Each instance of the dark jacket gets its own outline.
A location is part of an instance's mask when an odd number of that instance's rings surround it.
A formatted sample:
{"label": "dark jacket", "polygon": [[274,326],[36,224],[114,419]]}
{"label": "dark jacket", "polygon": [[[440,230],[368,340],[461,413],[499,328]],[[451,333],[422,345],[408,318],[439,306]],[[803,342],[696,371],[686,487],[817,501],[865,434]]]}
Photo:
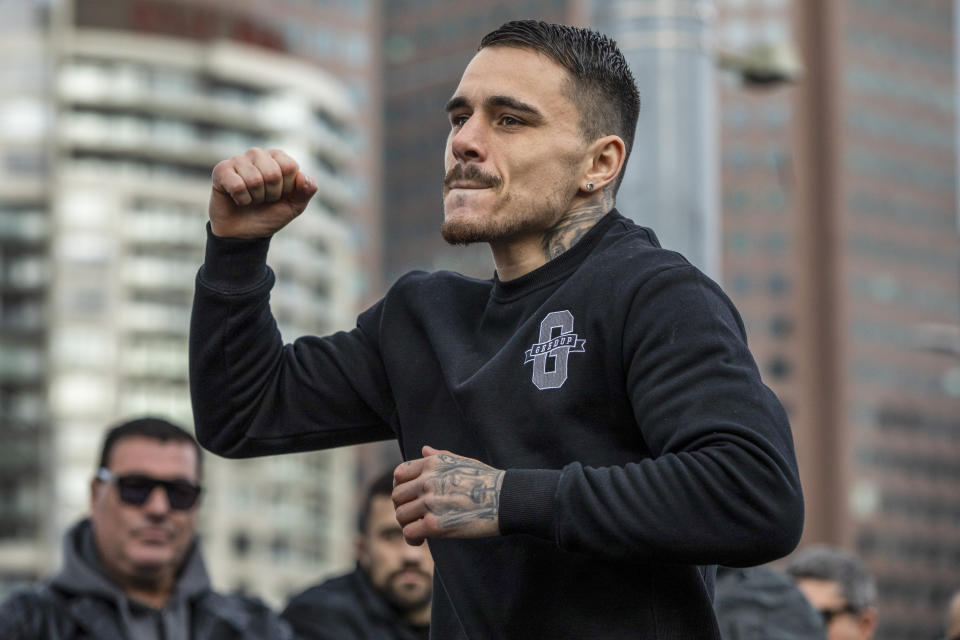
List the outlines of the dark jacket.
{"label": "dark jacket", "polygon": [[[186,637],[190,640],[290,640],[294,637],[287,624],[258,600],[216,593],[211,588],[199,547],[194,545],[181,570],[176,589],[164,611],[158,612],[129,601],[118,587],[106,577],[94,551],[89,520],[82,520],[65,535],[63,567],[49,582],[14,594],[0,605],[0,637],[4,640],[146,640],[151,636],[166,640]],[[167,638],[159,637],[156,630],[163,624],[169,629]]]}
{"label": "dark jacket", "polygon": [[359,568],[352,573],[328,580],[307,590],[293,598],[282,615],[291,625],[300,640],[425,640],[427,629],[416,629],[406,624],[373,587],[364,573]]}
{"label": "dark jacket", "polygon": [[783,407],[763,382],[747,346],[743,322],[719,286],[675,253],[661,249],[654,234],[613,212],[597,223],[575,246],[536,270],[509,281],[473,279],[449,272],[407,274],[358,319],[356,329],[323,337],[305,336],[285,346],[270,310],[269,294],[274,278],[265,261],[269,241],[209,238],[205,265],[198,274],[190,337],[192,398],[198,441],[221,456],[242,457],[296,452],[396,437],[406,459],[418,457],[425,444],[505,469],[498,510],[500,536],[473,539],[431,538],[435,569],[431,631],[438,640],[472,639],[706,640],[720,638],[711,602],[713,565],[751,566],[788,554],[796,546],[802,530],[803,502],[790,429]]}
{"label": "dark jacket", "polygon": [[778,571],[764,566],[738,569],[722,567],[718,572],[714,604],[723,640],[825,640],[825,633],[821,617],[791,579]]}

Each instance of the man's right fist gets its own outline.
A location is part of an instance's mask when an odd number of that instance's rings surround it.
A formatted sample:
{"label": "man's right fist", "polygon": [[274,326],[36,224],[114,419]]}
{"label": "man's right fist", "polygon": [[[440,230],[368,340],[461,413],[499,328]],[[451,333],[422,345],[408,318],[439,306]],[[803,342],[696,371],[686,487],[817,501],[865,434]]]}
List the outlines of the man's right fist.
{"label": "man's right fist", "polygon": [[209,214],[212,232],[219,237],[250,238],[267,237],[273,235],[301,213],[318,189],[314,180],[300,171],[297,162],[281,150],[264,150],[254,147],[242,154],[220,162],[213,169]]}

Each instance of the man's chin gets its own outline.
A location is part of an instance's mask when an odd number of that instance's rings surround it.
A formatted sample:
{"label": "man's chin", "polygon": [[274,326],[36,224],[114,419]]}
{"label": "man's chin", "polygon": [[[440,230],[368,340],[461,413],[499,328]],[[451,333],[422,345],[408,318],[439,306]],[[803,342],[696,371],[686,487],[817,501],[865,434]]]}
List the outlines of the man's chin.
{"label": "man's chin", "polygon": [[138,574],[146,576],[164,571],[173,564],[177,563],[177,559],[174,552],[168,547],[141,547],[130,554],[129,559],[134,571]]}
{"label": "man's chin", "polygon": [[413,611],[421,609],[430,604],[432,597],[432,590],[428,587],[423,589],[409,590],[400,590],[399,594],[395,589],[390,595],[389,599],[396,608],[402,611]]}
{"label": "man's chin", "polygon": [[455,245],[469,245],[474,243],[487,241],[486,235],[476,225],[470,224],[461,219],[444,220],[441,226],[441,235],[448,244]]}
{"label": "man's chin", "polygon": [[441,234],[445,241],[452,245],[466,245],[494,240],[500,238],[502,224],[496,220],[497,216],[488,207],[460,206],[445,206],[445,213],[444,220],[441,226]]}

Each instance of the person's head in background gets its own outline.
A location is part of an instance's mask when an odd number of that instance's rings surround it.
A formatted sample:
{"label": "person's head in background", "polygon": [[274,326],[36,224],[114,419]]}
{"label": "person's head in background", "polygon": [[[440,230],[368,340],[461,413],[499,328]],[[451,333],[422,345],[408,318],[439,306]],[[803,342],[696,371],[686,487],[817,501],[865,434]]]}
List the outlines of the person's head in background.
{"label": "person's head in background", "polygon": [[430,616],[434,562],[427,545],[411,546],[406,543],[396,518],[394,505],[391,496],[393,488],[393,473],[391,469],[375,479],[369,489],[358,519],[358,533],[356,543],[358,565],[368,578],[371,584],[408,624],[415,626],[426,626],[430,621]]}
{"label": "person's head in background", "polygon": [[945,635],[945,640],[960,640],[960,588],[953,595],[948,605],[947,610],[946,617],[944,621]]}
{"label": "person's head in background", "polygon": [[729,640],[825,640],[825,633],[821,617],[790,577],[779,571],[768,566],[755,566],[742,568],[718,567],[715,595],[713,604],[722,639]]}
{"label": "person's head in background", "polygon": [[826,546],[812,546],[796,553],[788,563],[787,571],[794,579],[801,590],[823,617],[828,640],[867,640],[873,637],[876,626],[876,588],[874,580],[858,557],[850,552]]}
{"label": "person's head in background", "polygon": [[201,488],[201,451],[196,441],[187,431],[165,420],[154,418],[141,418],[122,423],[110,429],[105,436],[97,471],[90,485],[90,508],[94,542],[100,559],[110,578],[132,597],[154,606],[162,607],[173,589],[178,571],[195,537],[197,507]]}

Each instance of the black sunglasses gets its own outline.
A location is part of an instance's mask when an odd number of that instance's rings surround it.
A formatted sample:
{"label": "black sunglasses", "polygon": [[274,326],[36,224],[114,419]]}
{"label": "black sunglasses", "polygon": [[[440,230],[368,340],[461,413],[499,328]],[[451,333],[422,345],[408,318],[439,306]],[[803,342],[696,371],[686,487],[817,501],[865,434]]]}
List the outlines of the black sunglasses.
{"label": "black sunglasses", "polygon": [[850,614],[854,615],[859,613],[860,609],[848,604],[843,606],[830,609],[818,609],[818,611],[821,615],[825,626],[829,626],[833,619],[838,616],[846,614]]}
{"label": "black sunglasses", "polygon": [[120,476],[116,476],[105,468],[100,468],[95,477],[102,482],[115,484],[120,498],[124,503],[137,506],[143,505],[157,486],[161,486],[165,490],[168,502],[171,508],[177,510],[189,510],[196,504],[202,491],[202,487],[185,481],[172,481],[162,480],[141,474],[132,474]]}

